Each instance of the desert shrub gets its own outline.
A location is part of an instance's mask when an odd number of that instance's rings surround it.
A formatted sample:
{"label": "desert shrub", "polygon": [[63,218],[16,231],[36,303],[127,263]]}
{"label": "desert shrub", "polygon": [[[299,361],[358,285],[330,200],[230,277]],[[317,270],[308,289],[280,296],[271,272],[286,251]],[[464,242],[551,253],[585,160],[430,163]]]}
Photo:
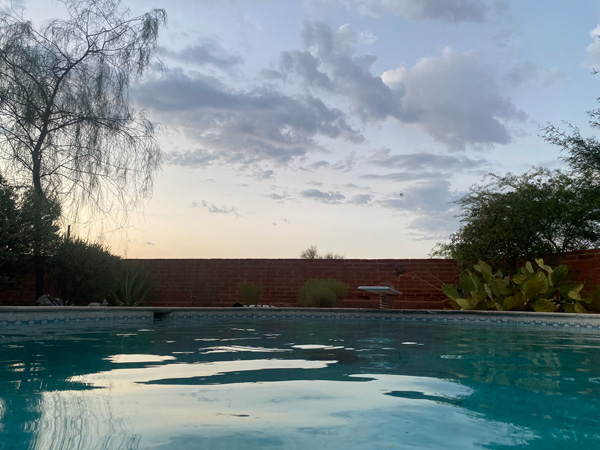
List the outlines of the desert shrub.
{"label": "desert shrub", "polygon": [[250,283],[245,281],[240,281],[238,284],[238,290],[240,297],[241,303],[245,305],[258,304],[263,290],[262,286],[259,284]]}
{"label": "desert shrub", "polygon": [[306,281],[299,291],[298,298],[298,302],[300,306],[311,307],[335,307],[342,298],[346,297],[347,293],[347,286],[340,281],[333,279],[313,279]]}
{"label": "desert shrub", "polygon": [[138,306],[146,302],[153,289],[152,281],[149,273],[140,263],[133,261],[122,261],[119,277],[112,292],[109,293],[108,298],[113,305],[120,306]]}
{"label": "desert shrub", "polygon": [[118,281],[121,267],[121,259],[117,256],[112,254],[99,243],[92,243],[82,239],[62,238],[56,251],[48,262],[48,270],[50,282],[58,288],[60,297],[68,304],[87,304],[91,302],[101,302],[113,292]]}
{"label": "desert shrub", "polygon": [[543,259],[535,259],[536,267],[529,261],[514,276],[504,276],[501,270],[493,272],[490,266],[481,260],[473,266],[475,273],[469,270],[463,271],[460,275],[460,289],[452,285],[445,285],[441,288],[451,300],[452,307],[456,309],[469,310],[481,310],[553,312],[557,311],[583,313],[594,307],[591,297],[580,295],[584,284],[579,282],[569,280],[569,272],[567,266],[561,265],[553,269],[544,263]]}

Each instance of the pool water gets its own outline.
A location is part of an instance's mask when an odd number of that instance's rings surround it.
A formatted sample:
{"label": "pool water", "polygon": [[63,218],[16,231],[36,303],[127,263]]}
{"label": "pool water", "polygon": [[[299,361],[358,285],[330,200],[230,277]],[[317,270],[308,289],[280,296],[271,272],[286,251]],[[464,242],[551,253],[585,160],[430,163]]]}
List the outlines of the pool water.
{"label": "pool water", "polygon": [[336,449],[565,449],[600,448],[600,336],[595,332],[504,326],[489,327],[407,323],[377,320],[232,318],[177,322],[159,321],[150,326],[97,326],[85,328],[13,328],[0,330],[0,449]]}

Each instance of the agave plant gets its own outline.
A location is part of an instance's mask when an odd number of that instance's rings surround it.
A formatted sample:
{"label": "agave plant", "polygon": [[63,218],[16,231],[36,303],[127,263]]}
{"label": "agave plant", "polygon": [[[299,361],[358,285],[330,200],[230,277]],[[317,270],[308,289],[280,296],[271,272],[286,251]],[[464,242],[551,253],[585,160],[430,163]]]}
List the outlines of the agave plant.
{"label": "agave plant", "polygon": [[125,264],[119,281],[116,287],[109,297],[117,306],[138,306],[144,303],[152,291],[153,287],[149,273],[139,264],[130,262]]}

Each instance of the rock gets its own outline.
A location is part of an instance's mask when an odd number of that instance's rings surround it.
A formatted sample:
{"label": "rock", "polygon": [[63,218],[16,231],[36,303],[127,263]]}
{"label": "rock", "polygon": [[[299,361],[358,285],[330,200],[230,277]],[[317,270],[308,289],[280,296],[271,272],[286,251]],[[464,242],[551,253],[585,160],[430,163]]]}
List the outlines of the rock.
{"label": "rock", "polygon": [[45,294],[41,296],[36,300],[36,305],[39,306],[65,306],[65,304],[63,300],[59,298],[56,298],[48,294]]}
{"label": "rock", "polygon": [[96,302],[92,302],[87,305],[88,306],[109,306],[109,304],[107,300],[105,299],[101,302],[103,303]]}

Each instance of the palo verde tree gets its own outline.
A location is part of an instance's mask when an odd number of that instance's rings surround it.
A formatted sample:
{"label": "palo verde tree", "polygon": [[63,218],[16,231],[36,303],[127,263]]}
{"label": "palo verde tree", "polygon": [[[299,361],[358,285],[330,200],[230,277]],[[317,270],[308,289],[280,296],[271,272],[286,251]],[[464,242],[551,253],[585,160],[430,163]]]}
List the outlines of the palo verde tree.
{"label": "palo verde tree", "polygon": [[[154,10],[133,18],[127,9],[122,8],[119,0],[61,0],[68,18],[51,20],[37,28],[16,12],[0,14],[0,155],[3,171],[12,184],[31,187],[33,193],[43,199],[58,199],[65,214],[75,214],[83,208],[94,213],[114,215],[113,207],[118,205],[125,212],[151,191],[153,174],[160,164],[160,150],[154,136],[154,127],[144,114],[133,110],[129,102],[129,85],[147,70],[155,53],[159,28],[167,21],[164,10]],[[38,250],[33,252],[36,257],[37,295],[43,294],[43,261]]]}

